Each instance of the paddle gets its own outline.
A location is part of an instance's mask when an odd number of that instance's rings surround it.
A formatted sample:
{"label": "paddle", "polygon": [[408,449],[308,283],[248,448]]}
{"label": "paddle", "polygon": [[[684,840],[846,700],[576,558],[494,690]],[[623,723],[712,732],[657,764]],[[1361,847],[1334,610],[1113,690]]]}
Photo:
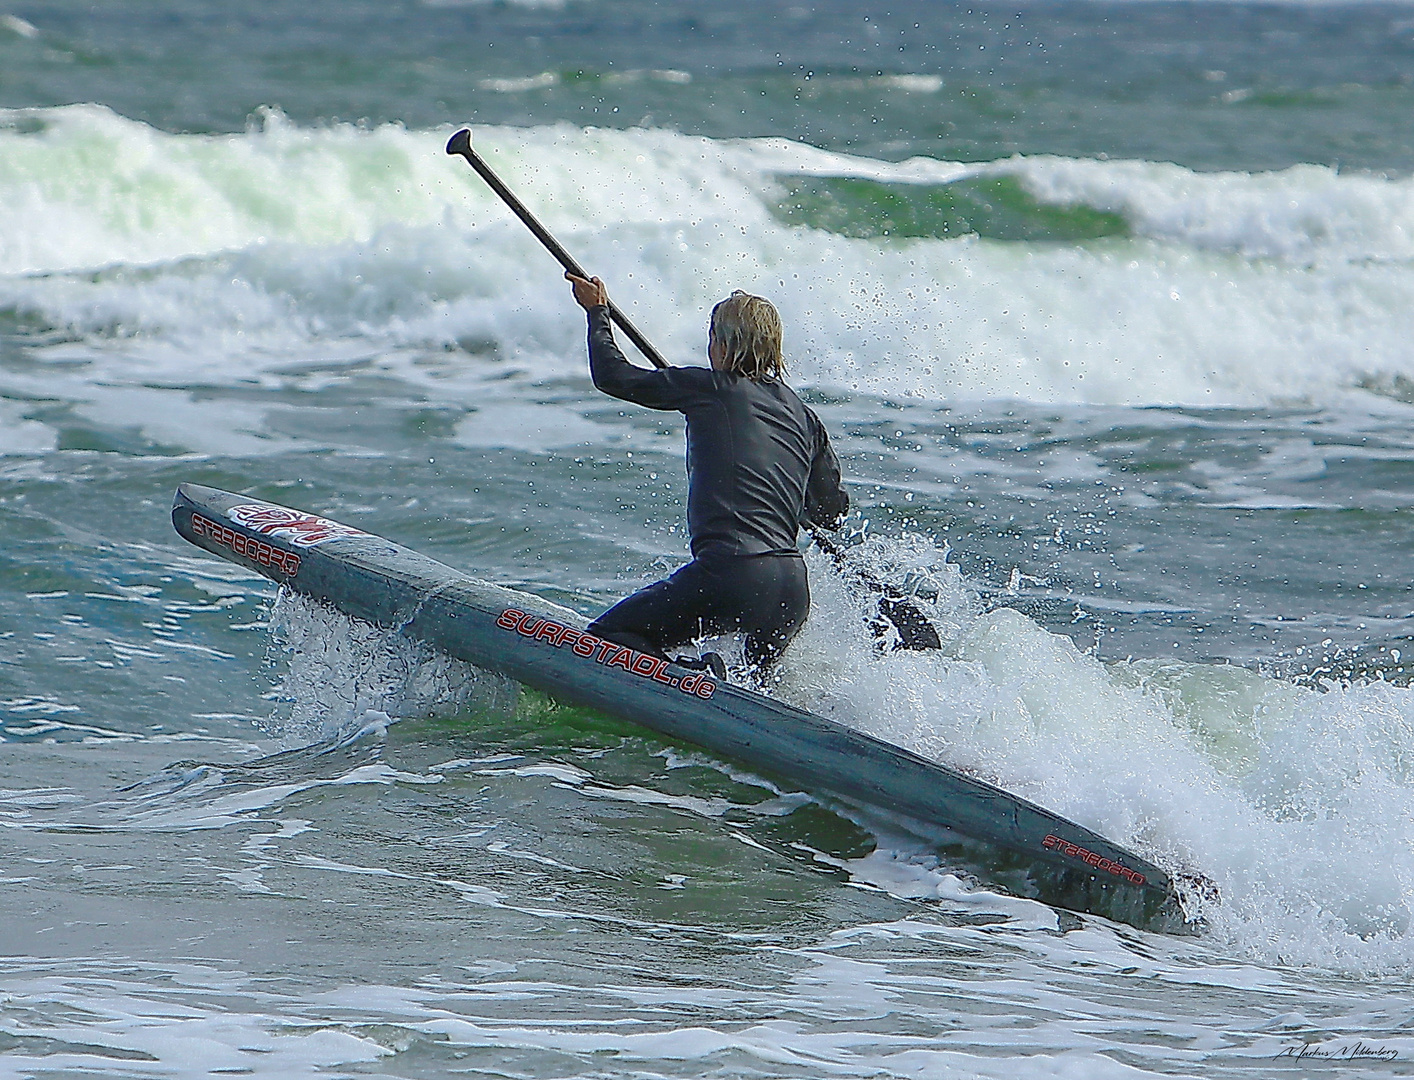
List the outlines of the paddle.
{"label": "paddle", "polygon": [[[898,641],[894,647],[911,651],[941,650],[942,643],[936,629],[919,608],[914,599],[891,584],[881,581],[872,574],[860,573],[867,587],[878,594],[879,614],[898,631]],[[842,573],[848,570],[844,551],[822,530],[810,527],[809,531],[813,541]],[[874,628],[877,634],[882,628],[876,623]]]}
{"label": "paddle", "polygon": [[[473,149],[470,129],[460,129],[452,136],[446,147],[447,155],[463,157],[495,193],[566,270],[577,277],[586,279],[590,276]],[[866,574],[864,578],[867,586],[880,594],[879,605],[880,614],[899,631],[898,647],[918,651],[941,649],[941,641],[935,629],[907,594]],[[611,301],[608,305],[611,318],[645,357],[659,369],[669,366],[658,351]],[[841,548],[820,529],[809,528],[812,539],[840,570],[845,569],[845,555]]]}
{"label": "paddle", "polygon": [[[446,147],[446,154],[464,157],[471,166],[551,254],[568,271],[578,277],[588,279],[589,275],[500,179],[472,147],[470,129],[461,129],[452,136]],[[668,363],[648,340],[610,300],[608,305],[611,318],[646,358],[657,368],[668,368]]]}

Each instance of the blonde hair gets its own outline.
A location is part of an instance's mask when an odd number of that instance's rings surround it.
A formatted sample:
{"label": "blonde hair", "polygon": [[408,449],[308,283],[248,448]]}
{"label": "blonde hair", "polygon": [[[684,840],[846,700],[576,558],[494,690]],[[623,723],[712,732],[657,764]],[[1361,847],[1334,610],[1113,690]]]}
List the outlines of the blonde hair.
{"label": "blonde hair", "polygon": [[709,334],[712,341],[718,343],[724,355],[723,369],[759,381],[777,380],[785,375],[785,366],[782,354],[782,327],[779,315],[773,303],[763,298],[736,289],[729,298],[717,304],[712,311]]}

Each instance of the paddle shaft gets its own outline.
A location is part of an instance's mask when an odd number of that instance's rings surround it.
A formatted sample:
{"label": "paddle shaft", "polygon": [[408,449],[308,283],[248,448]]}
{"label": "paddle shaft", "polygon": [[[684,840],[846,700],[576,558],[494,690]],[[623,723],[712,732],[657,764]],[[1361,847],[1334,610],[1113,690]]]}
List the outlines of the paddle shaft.
{"label": "paddle shaft", "polygon": [[[588,279],[589,275],[557,240],[505,184],[472,147],[470,131],[463,128],[453,135],[446,148],[447,154],[464,157],[470,165],[495,193],[566,270],[578,277]],[[608,305],[610,316],[640,352],[657,368],[669,367],[666,361],[652,344],[610,299]]]}

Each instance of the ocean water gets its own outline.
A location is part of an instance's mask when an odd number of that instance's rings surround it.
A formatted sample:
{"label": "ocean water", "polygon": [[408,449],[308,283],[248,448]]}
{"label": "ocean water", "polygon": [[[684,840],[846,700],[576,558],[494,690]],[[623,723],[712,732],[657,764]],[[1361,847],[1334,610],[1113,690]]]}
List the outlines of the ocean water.
{"label": "ocean water", "polygon": [[[1381,1077],[1414,1073],[1414,586],[1414,7],[1402,4],[1054,3],[992,6],[442,0],[251,5],[8,0],[0,26],[0,1076],[950,1077]],[[1188,898],[1203,934],[1163,937],[1008,896],[985,865],[951,865],[904,825],[542,696],[301,600],[180,542],[167,519],[173,488],[190,480],[320,512],[589,614],[685,559],[681,422],[599,396],[586,377],[583,322],[554,264],[444,144],[459,126],[674,363],[702,363],[709,307],[738,286],[770,296],[783,312],[792,379],[830,427],[852,489],[851,564],[918,592],[945,645],[939,654],[880,653],[868,637],[855,578],[809,552],[815,608],[772,693],[1001,784],[1168,866],[1210,877],[1219,896]]]}

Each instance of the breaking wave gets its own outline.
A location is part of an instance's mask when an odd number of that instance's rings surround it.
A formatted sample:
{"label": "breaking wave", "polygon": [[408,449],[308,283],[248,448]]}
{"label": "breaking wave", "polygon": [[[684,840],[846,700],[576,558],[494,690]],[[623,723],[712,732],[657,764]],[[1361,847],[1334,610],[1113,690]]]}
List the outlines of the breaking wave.
{"label": "breaking wave", "polygon": [[[1331,401],[1353,392],[1404,395],[1414,376],[1407,343],[1414,331],[1414,181],[1301,166],[1270,174],[1197,173],[1157,162],[1016,158],[976,166],[918,158],[898,164],[832,153],[778,139],[717,141],[660,130],[615,131],[558,126],[477,131],[481,151],[676,362],[697,362],[708,307],[736,286],[770,295],[784,311],[794,378],[807,385],[929,400],[999,397],[1041,402],[1236,405]],[[264,375],[293,363],[374,353],[382,370],[425,384],[418,358],[449,351],[461,358],[458,372],[441,372],[443,392],[460,393],[508,363],[531,380],[559,375],[582,348],[582,325],[553,263],[467,169],[441,152],[448,131],[293,125],[273,111],[244,134],[171,135],[93,105],[0,113],[0,197],[11,211],[0,224],[0,332],[67,360],[92,362],[83,383],[158,381],[178,370],[220,384]]]}

